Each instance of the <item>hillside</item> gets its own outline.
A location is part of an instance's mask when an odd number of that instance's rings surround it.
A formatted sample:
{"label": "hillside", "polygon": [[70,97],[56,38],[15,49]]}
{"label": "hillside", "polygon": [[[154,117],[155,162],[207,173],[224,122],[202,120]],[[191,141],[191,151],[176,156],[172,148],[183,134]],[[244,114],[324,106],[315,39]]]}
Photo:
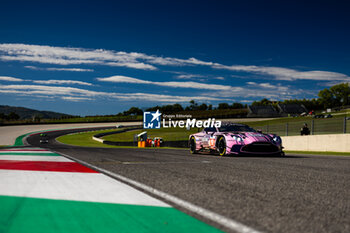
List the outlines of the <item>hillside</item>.
{"label": "hillside", "polygon": [[40,116],[40,118],[45,119],[55,119],[63,117],[71,117],[71,115],[65,114],[49,111],[41,111],[27,108],[21,107],[17,107],[4,105],[0,105],[0,113],[7,115],[12,112],[14,112],[19,115],[21,119],[30,119],[34,117],[35,116]]}

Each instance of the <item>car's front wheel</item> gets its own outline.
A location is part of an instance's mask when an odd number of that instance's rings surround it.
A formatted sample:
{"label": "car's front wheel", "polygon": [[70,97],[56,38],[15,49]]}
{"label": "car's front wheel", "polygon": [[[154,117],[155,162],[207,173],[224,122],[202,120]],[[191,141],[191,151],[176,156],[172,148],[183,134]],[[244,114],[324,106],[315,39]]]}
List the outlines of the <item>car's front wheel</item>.
{"label": "car's front wheel", "polygon": [[196,149],[196,142],[194,137],[192,136],[190,139],[189,145],[190,149],[190,153],[193,154],[199,153],[198,152]]}
{"label": "car's front wheel", "polygon": [[220,156],[224,156],[226,153],[226,142],[224,137],[220,137],[219,141],[218,142],[218,148],[219,154]]}

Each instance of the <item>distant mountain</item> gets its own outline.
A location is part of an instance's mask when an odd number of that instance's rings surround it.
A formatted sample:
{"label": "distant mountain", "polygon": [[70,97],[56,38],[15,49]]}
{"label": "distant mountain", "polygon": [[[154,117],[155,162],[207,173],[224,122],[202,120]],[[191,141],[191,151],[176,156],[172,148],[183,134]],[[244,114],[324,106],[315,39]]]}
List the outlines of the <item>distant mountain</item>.
{"label": "distant mountain", "polygon": [[27,108],[21,107],[17,107],[4,105],[0,105],[0,113],[6,114],[7,115],[12,112],[14,112],[19,115],[21,119],[30,119],[34,117],[35,116],[40,116],[40,118],[45,119],[51,119],[65,117],[69,117],[73,116],[71,115],[60,113],[49,111],[41,111]]}

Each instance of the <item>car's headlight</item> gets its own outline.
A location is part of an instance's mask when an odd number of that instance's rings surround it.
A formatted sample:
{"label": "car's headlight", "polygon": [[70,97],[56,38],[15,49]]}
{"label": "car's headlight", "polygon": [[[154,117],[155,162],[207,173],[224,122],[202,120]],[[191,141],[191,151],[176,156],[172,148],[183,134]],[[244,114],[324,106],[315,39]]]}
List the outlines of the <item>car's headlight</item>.
{"label": "car's headlight", "polygon": [[280,137],[278,136],[274,136],[273,139],[274,142],[280,144],[282,141]]}
{"label": "car's headlight", "polygon": [[242,138],[238,136],[232,135],[232,138],[236,141],[241,143],[242,141],[243,143],[243,139]]}

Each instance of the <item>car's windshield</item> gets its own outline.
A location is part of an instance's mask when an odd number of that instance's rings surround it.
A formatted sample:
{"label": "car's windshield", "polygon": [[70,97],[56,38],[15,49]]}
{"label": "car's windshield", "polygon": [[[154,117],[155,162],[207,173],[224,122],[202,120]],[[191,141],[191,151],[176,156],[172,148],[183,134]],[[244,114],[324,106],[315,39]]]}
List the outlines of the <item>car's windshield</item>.
{"label": "car's windshield", "polygon": [[204,128],[204,131],[207,132],[216,132],[216,128],[214,127],[211,128],[211,127],[207,128]]}
{"label": "car's windshield", "polygon": [[225,125],[219,128],[220,133],[221,132],[255,132],[257,131],[252,128],[248,126],[244,125]]}

